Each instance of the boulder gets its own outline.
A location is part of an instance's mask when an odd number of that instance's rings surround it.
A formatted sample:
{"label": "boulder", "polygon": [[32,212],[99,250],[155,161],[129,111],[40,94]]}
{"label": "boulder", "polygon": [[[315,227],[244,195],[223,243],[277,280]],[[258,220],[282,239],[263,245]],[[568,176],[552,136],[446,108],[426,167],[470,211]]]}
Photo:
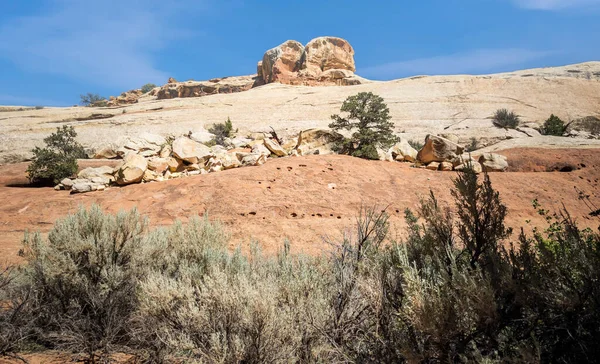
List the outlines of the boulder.
{"label": "boulder", "polygon": [[427,164],[431,162],[436,162],[453,161],[455,158],[463,153],[464,149],[465,148],[447,139],[437,136],[427,135],[424,147],[417,153],[417,160],[422,163]]}
{"label": "boulder", "polygon": [[185,167],[182,161],[178,159],[171,157],[167,159],[168,171],[173,172],[179,172],[184,171]]}
{"label": "boulder", "polygon": [[166,143],[166,139],[160,135],[149,133],[143,133],[137,136],[128,136],[123,139],[120,144],[122,145],[117,151],[118,156],[123,156],[128,153],[131,152],[147,157],[158,155],[163,147]]}
{"label": "boulder", "polygon": [[333,146],[336,142],[340,142],[344,137],[340,134],[329,129],[314,128],[314,129],[303,130],[299,134],[297,144],[295,149],[297,150],[299,155],[320,154],[331,154]]}
{"label": "boulder", "polygon": [[68,178],[64,178],[60,183],[64,188],[68,190],[69,189],[73,186],[74,182],[72,179]]}
{"label": "boulder", "polygon": [[165,172],[169,167],[169,159],[167,158],[156,157],[149,160],[148,161],[148,169],[157,173],[161,174]]}
{"label": "boulder", "polygon": [[234,138],[227,138],[225,142],[228,145],[233,148],[243,148],[248,146],[248,145],[252,140],[247,138],[241,137],[236,137]]}
{"label": "boulder", "polygon": [[479,163],[481,164],[483,171],[488,172],[503,172],[507,170],[508,166],[507,158],[503,155],[492,153],[483,153],[479,158]]}
{"label": "boulder", "polygon": [[272,153],[278,157],[283,157],[288,155],[285,151],[279,144],[278,142],[272,139],[264,139],[264,144]]}
{"label": "boulder", "polygon": [[144,173],[142,179],[143,182],[149,182],[158,181],[161,176],[157,173],[149,169],[147,169]]}
{"label": "boulder", "polygon": [[209,142],[215,138],[215,135],[205,130],[199,130],[201,131],[197,131],[190,134],[190,138],[195,141],[204,144]]}
{"label": "boulder", "polygon": [[70,189],[72,193],[83,193],[100,190],[104,190],[106,188],[106,184],[100,183],[85,179],[76,179]]}
{"label": "boulder", "polygon": [[399,161],[413,162],[416,160],[418,152],[409,144],[407,140],[401,138],[400,142],[399,142],[390,148],[390,151],[394,160]]}
{"label": "boulder", "polygon": [[310,41],[305,47],[305,61],[303,67],[307,70],[310,75],[318,77],[322,72],[335,69],[340,70],[347,70],[355,73],[354,50],[347,40],[335,37],[319,37]]}
{"label": "boulder", "polygon": [[147,160],[141,155],[133,153],[128,153],[124,158],[122,164],[115,169],[115,175],[117,184],[121,185],[125,185],[133,183],[136,183],[141,181],[148,166]]}
{"label": "boulder", "polygon": [[426,169],[436,171],[439,169],[440,165],[440,163],[436,162],[431,162],[427,165]]}
{"label": "boulder", "polygon": [[162,158],[168,158],[171,156],[172,152],[172,146],[168,144],[165,144],[161,149],[159,153],[159,157]]}
{"label": "boulder", "polygon": [[451,161],[454,167],[458,166],[459,165],[465,164],[469,162],[478,162],[478,159],[470,153],[464,153],[458,156],[457,156]]}
{"label": "boulder", "polygon": [[191,139],[182,136],[174,140],[172,145],[173,151],[173,155],[178,158],[189,163],[197,163],[202,160],[209,157],[211,154],[210,148],[203,144],[197,142]]}
{"label": "boulder", "polygon": [[116,151],[113,147],[104,147],[98,151],[94,154],[93,159],[113,159],[118,158],[118,155]]}
{"label": "boulder", "polygon": [[241,166],[241,162],[238,159],[235,154],[229,153],[221,153],[216,156],[216,157],[220,162],[223,169],[226,170],[239,167]]}
{"label": "boulder", "polygon": [[289,40],[265,52],[263,56],[261,67],[262,69],[261,75],[265,83],[279,82],[286,83],[290,83],[290,79],[293,79],[297,77],[297,73],[301,68],[304,55],[304,46],[298,42],[293,40]]}
{"label": "boulder", "polygon": [[262,154],[266,156],[266,157],[270,156],[271,152],[264,144],[264,143],[261,139],[260,143],[255,144],[251,149],[252,153]]}
{"label": "boulder", "polygon": [[94,182],[103,184],[107,185],[114,181],[114,175],[113,177],[114,168],[109,166],[103,166],[99,167],[89,167],[82,170],[77,175],[78,179],[86,179],[90,180],[94,179]]}
{"label": "boulder", "polygon": [[266,161],[266,157],[264,154],[254,153],[249,153],[242,158],[242,165],[247,166],[256,166],[264,164]]}
{"label": "boulder", "polygon": [[463,171],[470,166],[476,174],[478,174],[482,172],[482,167],[480,163],[476,161],[471,161],[470,163],[466,163],[458,165],[454,167],[454,170],[459,171]]}
{"label": "boulder", "polygon": [[453,164],[450,162],[441,162],[439,168],[439,170],[444,171],[452,171],[453,169]]}

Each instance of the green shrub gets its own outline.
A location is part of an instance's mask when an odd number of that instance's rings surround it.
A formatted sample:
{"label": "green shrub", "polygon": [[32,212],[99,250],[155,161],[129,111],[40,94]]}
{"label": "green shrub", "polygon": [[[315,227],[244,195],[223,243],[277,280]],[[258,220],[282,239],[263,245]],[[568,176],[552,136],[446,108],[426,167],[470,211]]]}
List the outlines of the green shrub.
{"label": "green shrub", "polygon": [[32,151],[34,155],[32,161],[28,167],[27,172],[30,182],[35,184],[52,185],[59,183],[62,179],[73,176],[77,171],[77,158],[86,158],[86,154],[83,147],[74,139],[77,135],[72,126],[64,126],[61,128],[57,128],[57,131],[44,139],[46,147],[42,148],[37,147]]}
{"label": "green shrub", "polygon": [[545,121],[543,126],[540,129],[541,134],[546,135],[561,136],[565,133],[567,125],[558,117],[553,114]]}
{"label": "green shrub", "polygon": [[507,109],[500,109],[495,112],[493,118],[493,123],[498,127],[504,128],[515,129],[519,126],[520,122],[519,116],[512,111],[509,112]]}
{"label": "green shrub", "polygon": [[142,93],[147,93],[151,91],[158,86],[152,83],[148,83],[144,85],[141,88]]}
{"label": "green shrub", "polygon": [[379,147],[387,149],[399,140],[393,133],[393,128],[394,124],[390,121],[389,109],[382,98],[370,92],[362,92],[356,95],[348,97],[342,105],[340,111],[349,113],[346,118],[336,115],[332,115],[333,122],[329,124],[330,128],[336,131],[345,130],[356,130],[350,138],[346,138],[334,147],[337,152],[368,159],[379,159],[377,148]]}
{"label": "green shrub", "polygon": [[225,145],[225,139],[230,137],[233,129],[231,120],[228,116],[226,123],[217,123],[211,126],[208,131],[216,136],[213,139],[215,144],[221,145]]}
{"label": "green shrub", "polygon": [[84,95],[80,95],[80,105],[90,107],[104,107],[107,105],[107,101],[105,97],[99,96],[101,95],[90,93],[88,93]]}

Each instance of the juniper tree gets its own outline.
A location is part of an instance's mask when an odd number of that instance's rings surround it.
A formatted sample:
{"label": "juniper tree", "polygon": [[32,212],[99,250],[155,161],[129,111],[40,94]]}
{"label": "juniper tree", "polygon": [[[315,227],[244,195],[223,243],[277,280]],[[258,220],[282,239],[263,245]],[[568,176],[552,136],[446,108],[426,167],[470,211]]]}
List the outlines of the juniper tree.
{"label": "juniper tree", "polygon": [[391,147],[398,139],[393,133],[393,124],[390,120],[389,110],[382,97],[369,92],[361,92],[354,96],[347,97],[339,111],[348,113],[347,117],[343,117],[339,115],[332,115],[333,122],[329,124],[329,127],[336,131],[343,130],[356,130],[350,138],[346,138],[335,146],[337,152],[348,154],[357,157],[369,159],[378,159],[377,147],[386,148]]}

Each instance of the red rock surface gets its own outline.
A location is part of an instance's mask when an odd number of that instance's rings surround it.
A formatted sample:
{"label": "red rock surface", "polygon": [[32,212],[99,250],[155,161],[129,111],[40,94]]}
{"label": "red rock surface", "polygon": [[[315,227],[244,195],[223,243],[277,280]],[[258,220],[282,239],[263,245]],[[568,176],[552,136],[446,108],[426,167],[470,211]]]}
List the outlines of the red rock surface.
{"label": "red rock surface", "polygon": [[[191,215],[209,213],[210,218],[222,220],[232,234],[231,247],[241,244],[245,250],[253,239],[259,241],[267,253],[275,253],[285,239],[291,240],[292,251],[319,254],[328,248],[321,238],[325,233],[337,238],[343,229],[352,227],[361,204],[387,207],[391,216],[392,234],[402,236],[404,227],[403,212],[405,208],[414,208],[431,188],[443,203],[451,203],[449,190],[455,173],[411,168],[409,164],[363,160],[339,155],[271,159],[263,166],[242,168],[168,181],[111,188],[105,191],[72,195],[65,191],[55,191],[51,188],[24,187],[26,163],[0,166],[0,257],[18,262],[17,254],[25,229],[48,232],[56,219],[76,210],[77,206],[97,203],[110,212],[137,207],[142,214],[148,215],[152,226],[172,224],[175,219],[187,220]],[[582,225],[597,228],[599,220],[588,216],[589,208],[578,198],[577,189],[589,194],[592,202],[600,208],[600,149],[521,149],[501,152],[509,157],[513,172],[491,174],[491,179],[509,209],[508,224],[516,229],[527,224],[525,220],[531,220],[530,226],[545,227],[544,222],[531,206],[531,201],[536,197],[546,209],[557,210],[563,203]],[[544,170],[558,163],[575,166],[573,172],[528,172],[532,170]],[[81,167],[98,166],[116,161],[82,161]]]}

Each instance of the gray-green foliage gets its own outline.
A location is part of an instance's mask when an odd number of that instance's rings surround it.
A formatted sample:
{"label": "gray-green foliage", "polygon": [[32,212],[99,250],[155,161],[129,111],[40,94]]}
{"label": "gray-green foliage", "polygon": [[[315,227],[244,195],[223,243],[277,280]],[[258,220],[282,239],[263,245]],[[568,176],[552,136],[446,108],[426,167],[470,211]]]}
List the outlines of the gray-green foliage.
{"label": "gray-green foliage", "polygon": [[[504,224],[507,210],[487,175],[480,179],[470,170],[457,176],[452,192],[454,209],[439,201],[433,193],[422,200],[416,213],[406,210],[408,237],[400,242],[389,241],[388,214],[370,209],[361,210],[354,229],[338,239],[327,240],[331,248],[328,256],[314,257],[292,254],[287,242],[276,256],[264,256],[256,243],[248,251],[230,250],[228,235],[221,225],[204,217],[150,231],[137,212],[105,214],[96,206],[58,221],[46,240],[38,234],[26,236],[23,254],[28,261],[22,270],[10,270],[0,276],[0,302],[12,302],[0,307],[0,355],[15,354],[24,342],[86,353],[89,360],[106,359],[112,351],[134,352],[141,361],[226,362],[555,362],[570,363],[585,362],[600,355],[597,339],[600,335],[600,235],[592,230],[580,230],[567,213],[552,215],[537,206],[550,223],[549,229],[518,237],[519,249],[508,244],[511,231]],[[20,302],[25,304],[13,324],[5,325]]]}
{"label": "gray-green foliage", "polygon": [[494,125],[501,128],[514,129],[518,127],[520,123],[520,119],[518,115],[512,111],[508,111],[507,109],[498,109],[495,113],[493,117],[493,121]]}
{"label": "gray-green foliage", "polygon": [[379,159],[377,148],[382,148],[387,149],[399,140],[393,133],[393,129],[394,125],[391,121],[388,108],[384,101],[381,97],[370,92],[361,92],[356,95],[348,97],[343,103],[340,111],[349,113],[346,118],[339,115],[332,115],[333,122],[329,124],[329,127],[336,131],[344,130],[356,130],[350,138],[345,138],[342,142],[337,144],[335,149],[341,153],[346,153],[358,157],[368,159]]}
{"label": "gray-green foliage", "polygon": [[44,139],[46,147],[42,148],[37,147],[32,151],[34,155],[32,161],[28,167],[27,172],[30,182],[37,184],[56,184],[66,177],[70,177],[76,173],[78,168],[77,163],[77,158],[86,158],[86,154],[83,147],[75,139],[77,134],[72,126],[65,126],[61,128],[57,128],[57,131]]}

